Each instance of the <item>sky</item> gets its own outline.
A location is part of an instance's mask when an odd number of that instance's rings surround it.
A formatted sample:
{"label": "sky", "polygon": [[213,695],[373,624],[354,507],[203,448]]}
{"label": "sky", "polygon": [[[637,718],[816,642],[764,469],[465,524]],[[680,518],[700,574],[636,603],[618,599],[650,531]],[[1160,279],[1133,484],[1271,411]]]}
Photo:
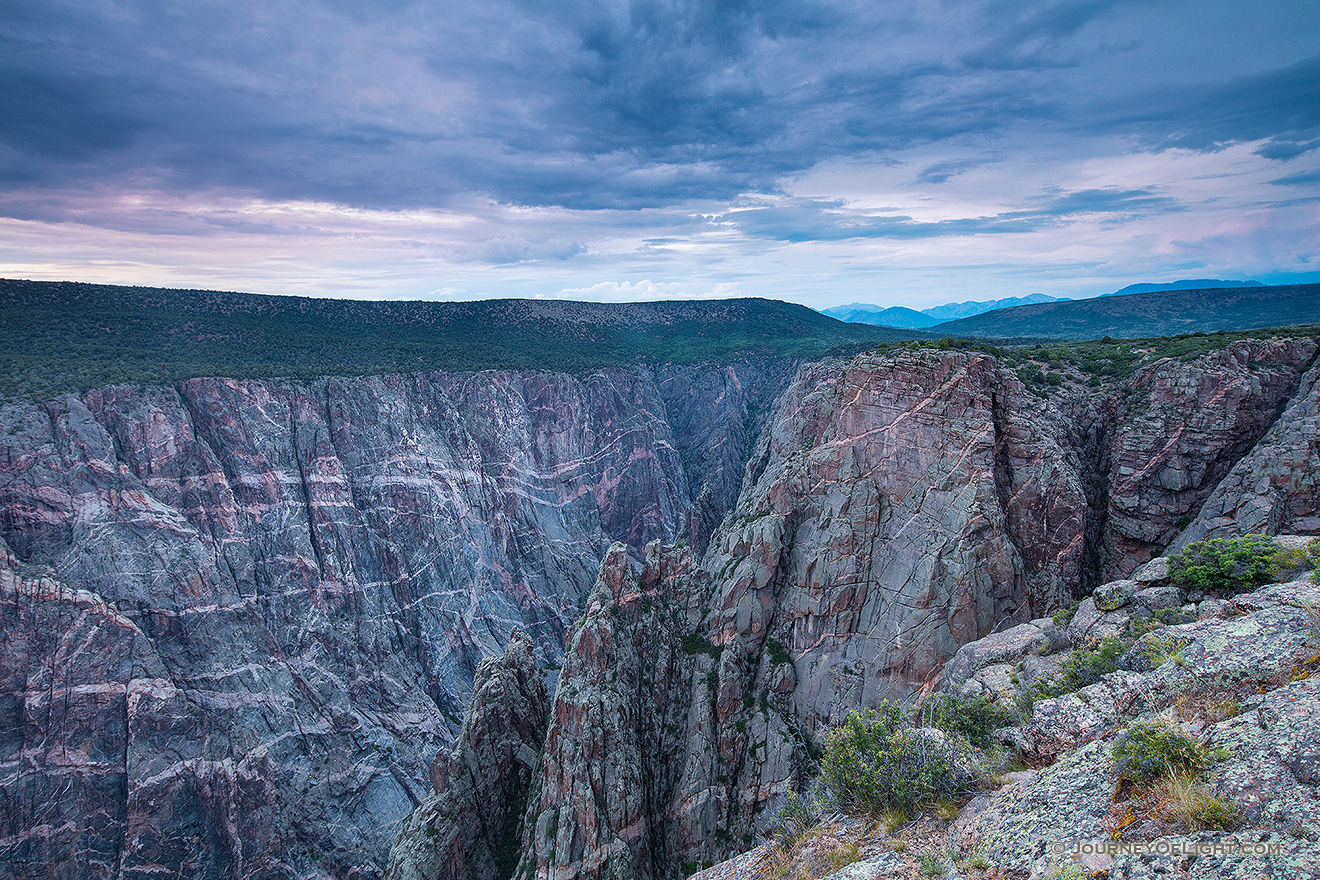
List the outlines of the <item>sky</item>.
{"label": "sky", "polygon": [[1036,293],[1079,298],[1135,283],[1198,277],[1288,283],[1320,281],[1320,4],[1313,0],[1038,0],[534,2],[519,0],[3,0],[0,24],[0,277],[202,288],[368,299],[562,298],[605,301],[766,296],[820,308],[854,302],[917,307]]}

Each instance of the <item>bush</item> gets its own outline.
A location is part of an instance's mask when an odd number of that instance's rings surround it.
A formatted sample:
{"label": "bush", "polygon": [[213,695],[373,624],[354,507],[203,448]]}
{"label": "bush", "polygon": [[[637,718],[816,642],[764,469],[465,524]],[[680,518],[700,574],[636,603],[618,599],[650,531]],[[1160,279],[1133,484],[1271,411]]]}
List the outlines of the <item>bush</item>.
{"label": "bush", "polygon": [[1062,695],[1096,683],[1105,675],[1118,669],[1118,661],[1128,647],[1116,637],[1105,638],[1093,648],[1079,648],[1063,661],[1058,672],[1048,680],[1037,684],[1036,689],[1039,697],[1048,698]]}
{"label": "bush", "polygon": [[1067,627],[1074,618],[1080,606],[1080,602],[1075,602],[1069,606],[1061,608],[1053,613],[1052,620],[1056,627]]}
{"label": "bush", "polygon": [[1178,730],[1165,721],[1134,723],[1121,733],[1113,745],[1112,754],[1118,768],[1120,779],[1138,784],[1146,784],[1181,771],[1199,771],[1204,767],[1206,759],[1205,749],[1198,741]]}
{"label": "bush", "polygon": [[1191,543],[1182,553],[1170,558],[1169,573],[1173,583],[1184,588],[1217,593],[1234,593],[1250,591],[1271,582],[1279,573],[1276,557],[1276,549],[1271,539],[1263,535],[1248,535],[1242,538],[1211,540]]}
{"label": "bush", "polygon": [[853,711],[842,726],[830,732],[822,762],[822,779],[841,807],[874,814],[892,810],[911,815],[919,806],[935,801],[951,799],[969,789],[972,782],[971,774],[960,768],[956,738],[901,726],[899,707],[885,700],[876,710],[861,714]]}
{"label": "bush", "polygon": [[1015,710],[990,700],[984,696],[969,696],[958,694],[941,694],[934,698],[928,706],[932,726],[949,732],[960,734],[977,748],[985,748],[992,744],[992,734],[995,729],[1011,726],[1021,720]]}
{"label": "bush", "polygon": [[1305,547],[1293,548],[1280,548],[1276,553],[1274,559],[1280,574],[1310,570],[1310,582],[1320,584],[1320,539],[1313,539]]}

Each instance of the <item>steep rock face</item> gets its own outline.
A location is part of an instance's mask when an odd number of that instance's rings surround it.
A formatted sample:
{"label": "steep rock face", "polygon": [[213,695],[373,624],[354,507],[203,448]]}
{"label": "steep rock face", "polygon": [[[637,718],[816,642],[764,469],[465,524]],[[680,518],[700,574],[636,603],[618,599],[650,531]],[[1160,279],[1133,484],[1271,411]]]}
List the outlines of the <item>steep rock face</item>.
{"label": "steep rock face", "polygon": [[[313,782],[307,768],[281,766],[289,746],[259,737],[262,720],[277,710],[254,691],[246,700],[198,682],[185,692],[153,645],[159,620],[133,621],[97,594],[75,588],[33,565],[23,565],[0,541],[0,744],[4,748],[3,785],[0,789],[0,876],[144,877],[183,872],[195,877],[283,876],[282,856],[301,848],[290,832],[286,810],[297,809],[286,796]],[[369,783],[373,768],[361,767],[330,783],[340,792]],[[228,730],[222,716],[237,709],[248,713],[255,722],[248,729]],[[325,719],[309,735],[326,741]],[[287,665],[269,674],[292,677]]]}
{"label": "steep rock face", "polygon": [[478,668],[471,705],[452,752],[439,755],[431,769],[435,791],[413,814],[390,854],[389,880],[498,880],[510,876],[519,852],[519,824],[546,731],[550,705],[531,641],[522,631],[514,632],[502,657],[484,659]]}
{"label": "steep rock face", "polygon": [[[1076,476],[1079,465],[1059,439],[1065,431],[1014,376],[985,355],[917,352],[806,367],[783,397],[747,469],[739,504],[715,535],[700,568],[676,578],[666,592],[669,607],[684,609],[662,625],[646,613],[635,619],[611,603],[619,589],[597,590],[562,673],[546,751],[540,814],[529,808],[526,875],[557,880],[594,877],[669,878],[748,846],[765,807],[802,779],[819,725],[884,695],[905,692],[966,640],[1058,600],[1081,566],[1086,500]],[[663,711],[633,696],[636,682],[666,696]],[[1044,514],[1034,521],[1005,516],[1005,500]],[[583,741],[610,743],[596,754],[578,748]],[[623,576],[602,569],[601,583],[615,583]],[[666,772],[637,775],[648,762]],[[662,653],[650,646],[664,632]],[[1019,546],[1010,531],[1022,526]]]}
{"label": "steep rock face", "polygon": [[589,877],[623,880],[670,875],[678,855],[665,832],[665,818],[686,739],[682,734],[688,708],[686,701],[687,670],[679,634],[687,628],[687,573],[692,560],[685,552],[660,553],[658,545],[650,545],[641,575],[632,571],[625,548],[617,545],[605,559],[583,618],[571,634],[544,751],[539,793],[528,806],[525,852],[517,875],[551,879]]}
{"label": "steep rock face", "polygon": [[750,462],[743,496],[703,565],[721,584],[712,609],[712,640],[721,645],[737,639],[758,646],[772,633],[793,651],[799,679],[793,698],[800,713],[823,719],[884,696],[890,679],[902,690],[927,676],[960,645],[1006,623],[1030,619],[1068,595],[1080,578],[1087,505],[1080,478],[1081,464],[1057,412],[1030,395],[1017,378],[987,355],[925,351],[885,358],[871,357],[805,371],[779,404],[781,415]]}
{"label": "steep rock face", "polygon": [[[1313,397],[1314,379],[1296,399],[1300,377],[1315,358],[1317,346],[1311,338],[1268,341],[1241,341],[1189,363],[1163,360],[1139,374],[1124,392],[1113,434],[1108,490],[1109,505],[1100,580],[1118,579],[1168,546],[1239,460],[1259,442],[1292,397],[1304,407],[1279,430],[1289,436],[1278,441],[1293,449],[1306,448],[1307,412],[1314,419],[1314,401],[1307,411],[1305,401]],[[1289,495],[1300,508],[1314,509],[1315,489],[1283,478],[1274,496]],[[1275,460],[1273,448],[1261,451],[1259,468],[1287,471],[1290,455]]]}
{"label": "steep rock face", "polygon": [[[542,657],[556,659],[611,541],[673,540],[685,529],[692,493],[669,421],[692,407],[718,413],[699,377],[687,377],[663,399],[653,373],[639,369],[603,371],[583,380],[548,374],[409,375],[299,383],[197,379],[171,389],[116,386],[39,405],[15,401],[0,407],[0,536],[10,549],[11,569],[65,585],[32,609],[21,607],[6,631],[3,762],[24,772],[0,778],[0,862],[16,875],[82,876],[82,868],[58,853],[92,845],[80,831],[95,824],[107,842],[98,859],[113,861],[126,876],[187,864],[198,877],[376,876],[402,821],[425,797],[429,763],[451,740],[479,658],[502,650],[512,631],[525,628]],[[136,717],[108,696],[85,724],[114,745],[119,776],[90,795],[67,786],[59,767],[83,728],[45,710],[40,688],[65,675],[60,632],[74,640],[85,616],[64,594],[82,595],[132,624],[129,630],[96,628],[94,638],[115,644],[78,659],[76,692],[118,694],[151,680]],[[772,381],[751,380],[742,407],[778,390]],[[708,456],[707,478],[723,486],[726,460]],[[264,861],[231,853],[241,840]],[[264,822],[255,802],[277,805]],[[724,419],[730,430],[744,431],[745,419]]]}
{"label": "steep rock face", "polygon": [[655,368],[661,396],[665,401],[678,450],[687,468],[689,483],[696,490],[684,535],[696,552],[704,552],[711,535],[736,502],[741,486],[742,466],[751,451],[752,445],[771,415],[773,403],[792,380],[796,365],[789,361],[779,360],[706,371],[670,366]]}
{"label": "steep rock face", "polygon": [[[1249,341],[1192,362],[1160,361],[1124,387],[1029,389],[988,354],[923,349],[807,366],[771,412],[788,371],[784,364],[602,371],[585,380],[545,374],[420,375],[304,383],[193,380],[173,389],[110,388],[45,404],[0,406],[0,537],[11,582],[0,716],[0,860],[14,875],[79,876],[111,863],[126,877],[184,868],[197,877],[376,876],[405,816],[426,798],[429,759],[449,746],[478,662],[525,629],[539,657],[558,660],[564,633],[591,592],[588,617],[574,630],[525,824],[522,868],[541,877],[663,877],[743,847],[787,785],[800,781],[821,726],[855,708],[918,687],[964,642],[1036,617],[1084,589],[1096,570],[1125,574],[1164,543],[1269,427],[1316,351],[1313,341]],[[616,539],[635,557],[653,539],[706,547],[699,566],[655,550],[636,590],[623,555],[613,554],[596,587],[598,565]],[[1267,489],[1302,523],[1312,487],[1279,471]],[[1291,403],[1303,423],[1314,380]],[[1145,532],[1130,494],[1155,511]],[[764,423],[741,479],[733,473]]]}
{"label": "steep rock face", "polygon": [[[1127,392],[1067,386],[1043,400],[990,355],[927,350],[805,366],[786,392],[747,466],[738,504],[713,536],[702,563],[668,590],[687,611],[684,662],[676,671],[665,653],[664,690],[685,689],[681,710],[670,696],[661,712],[611,690],[617,681],[647,680],[653,656],[642,650],[592,650],[593,662],[566,664],[549,737],[540,813],[529,807],[525,875],[558,880],[601,877],[669,878],[747,847],[767,812],[790,785],[799,785],[822,727],[883,697],[907,695],[937,672],[962,644],[1041,616],[1080,591],[1097,570],[1129,572],[1159,544],[1133,536],[1136,506],[1124,493],[1136,492],[1168,531],[1212,489],[1222,467],[1263,435],[1315,353],[1313,342],[1248,342],[1190,363],[1162,360],[1136,376]],[[648,618],[607,613],[607,602],[590,614],[576,637],[590,644],[631,645],[661,628]],[[626,769],[646,762],[647,741],[667,775],[629,776]],[[582,737],[615,745],[591,754],[562,747]],[[667,864],[620,840],[638,841],[670,855]],[[575,718],[571,737],[555,726],[561,717]]]}
{"label": "steep rock face", "polygon": [[1254,533],[1289,533],[1320,534],[1320,364],[1316,364],[1304,377],[1288,408],[1260,442],[1245,456],[1238,461],[1201,508],[1197,517],[1179,537],[1173,549],[1178,550],[1192,541]]}

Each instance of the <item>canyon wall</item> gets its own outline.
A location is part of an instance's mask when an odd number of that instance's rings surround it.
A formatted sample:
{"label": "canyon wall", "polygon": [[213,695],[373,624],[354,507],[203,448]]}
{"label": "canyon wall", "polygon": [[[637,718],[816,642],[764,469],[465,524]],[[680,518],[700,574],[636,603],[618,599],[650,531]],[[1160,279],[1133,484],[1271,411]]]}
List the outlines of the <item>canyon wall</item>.
{"label": "canyon wall", "polygon": [[[1303,462],[1314,458],[1314,341],[1242,341],[1197,359],[1161,361],[1124,380],[1032,387],[990,353],[929,348],[798,366],[790,361],[601,371],[585,378],[539,373],[418,374],[307,383],[195,379],[171,388],[110,387],[41,404],[8,402],[0,418],[0,876],[372,877],[381,875],[404,822],[420,806],[400,844],[420,878],[457,851],[474,872],[567,878],[667,878],[745,847],[788,785],[801,782],[823,727],[853,708],[919,688],[962,643],[1046,612],[1163,550],[1184,528],[1223,528],[1251,517],[1218,487],[1241,484],[1294,530],[1314,521],[1314,483],[1274,464],[1277,447]],[[500,688],[537,703],[527,670],[533,661],[553,693],[539,755],[490,742],[491,730],[537,727],[536,711],[500,710]],[[492,791],[527,801],[519,830],[504,812],[452,806],[490,801]],[[486,685],[456,744],[475,677]],[[498,672],[479,663],[522,643],[527,640]]]}
{"label": "canyon wall", "polygon": [[[959,645],[1047,613],[1081,594],[1096,575],[1128,572],[1164,548],[1226,476],[1273,456],[1272,445],[1306,446],[1293,435],[1314,438],[1314,342],[1243,342],[1193,361],[1159,361],[1115,390],[1079,385],[1036,394],[989,354],[925,350],[808,366],[787,390],[748,464],[740,497],[699,564],[649,562],[631,589],[624,556],[608,557],[589,611],[574,633],[546,741],[540,795],[524,819],[525,853],[519,876],[543,878],[675,878],[747,848],[789,786],[802,786],[824,727],[885,697],[906,697],[933,678]],[[1315,510],[1312,479],[1298,474],[1279,491],[1279,508]],[[649,762],[664,772],[635,773]],[[587,741],[611,747],[583,751]],[[1278,484],[1288,468],[1275,466]]]}
{"label": "canyon wall", "polygon": [[[154,876],[164,870],[196,877],[379,876],[403,820],[430,794],[429,766],[457,732],[479,660],[503,650],[514,629],[527,631],[543,666],[556,665],[609,546],[619,540],[637,552],[652,539],[701,541],[732,502],[746,448],[795,368],[791,361],[730,366],[602,371],[584,379],[552,374],[433,374],[301,383],[196,379],[172,388],[109,387],[44,403],[10,402],[0,409],[0,766],[0,877]],[[700,424],[677,438],[672,425]]]}

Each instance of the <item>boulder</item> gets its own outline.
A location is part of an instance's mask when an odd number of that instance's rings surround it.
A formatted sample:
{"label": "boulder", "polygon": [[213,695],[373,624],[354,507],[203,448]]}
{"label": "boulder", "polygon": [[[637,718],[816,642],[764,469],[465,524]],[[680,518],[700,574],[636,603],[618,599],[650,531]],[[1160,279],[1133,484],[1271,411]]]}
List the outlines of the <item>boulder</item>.
{"label": "boulder", "polygon": [[1184,594],[1179,588],[1172,586],[1153,586],[1141,590],[1133,596],[1133,603],[1149,611],[1172,608],[1180,608],[1184,600]]}
{"label": "boulder", "polygon": [[1015,662],[1027,656],[1046,652],[1052,644],[1045,632],[1030,623],[1023,623],[1001,633],[997,633],[962,646],[946,665],[941,678],[941,686],[950,689],[958,689],[979,671],[989,666]]}
{"label": "boulder", "polygon": [[1169,582],[1169,558],[1161,556],[1152,559],[1139,567],[1131,576],[1131,580],[1146,586],[1163,586]]}
{"label": "boulder", "polygon": [[1118,580],[1101,585],[1094,590],[1092,597],[1098,610],[1107,612],[1117,610],[1129,604],[1136,594],[1143,588],[1136,580]]}

